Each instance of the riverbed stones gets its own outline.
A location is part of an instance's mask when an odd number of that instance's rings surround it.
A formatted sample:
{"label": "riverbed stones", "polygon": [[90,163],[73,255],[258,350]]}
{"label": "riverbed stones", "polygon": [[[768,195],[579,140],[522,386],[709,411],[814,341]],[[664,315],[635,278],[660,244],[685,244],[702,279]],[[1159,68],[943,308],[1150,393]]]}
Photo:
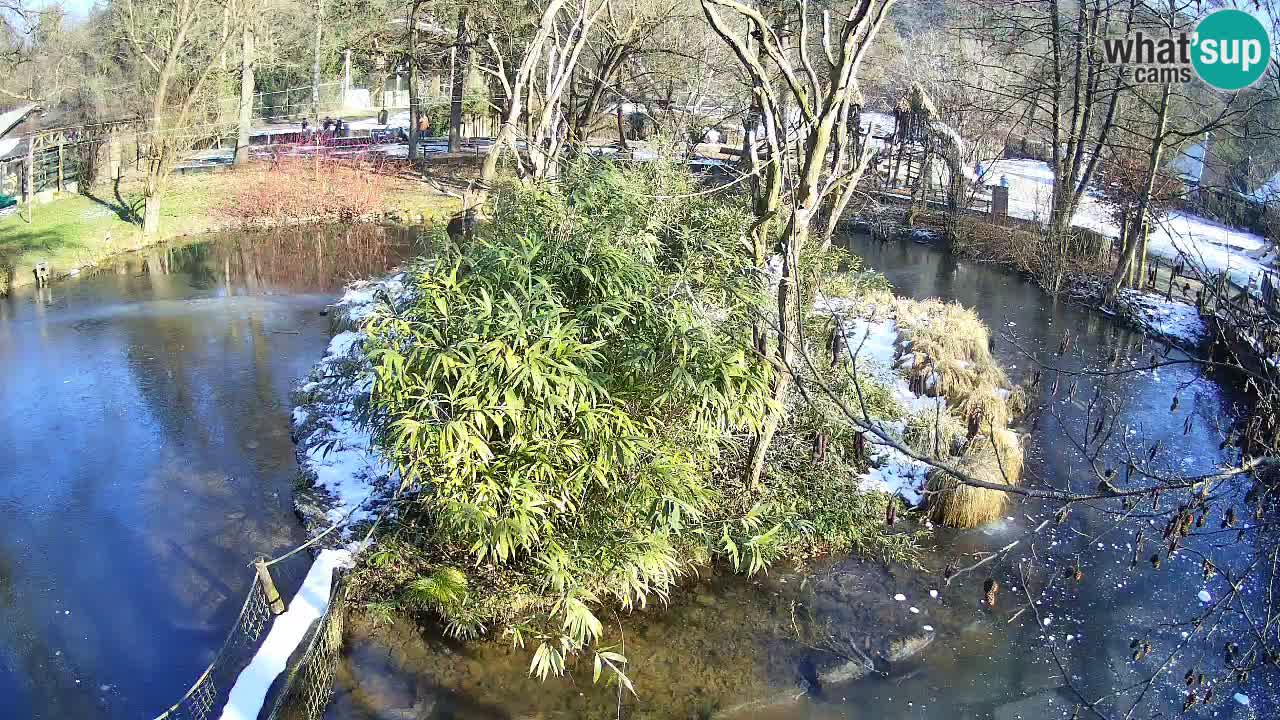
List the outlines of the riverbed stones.
{"label": "riverbed stones", "polygon": [[[933,578],[904,567],[888,566],[851,557],[811,578],[812,596],[805,599],[815,622],[827,631],[818,633],[813,644],[822,649],[806,658],[813,666],[813,677],[821,688],[855,681],[872,673],[888,674],[907,664],[935,640],[935,630],[925,630],[923,626],[937,627],[946,625],[947,614],[944,605],[928,594]],[[910,607],[917,607],[920,612],[912,613]]]}

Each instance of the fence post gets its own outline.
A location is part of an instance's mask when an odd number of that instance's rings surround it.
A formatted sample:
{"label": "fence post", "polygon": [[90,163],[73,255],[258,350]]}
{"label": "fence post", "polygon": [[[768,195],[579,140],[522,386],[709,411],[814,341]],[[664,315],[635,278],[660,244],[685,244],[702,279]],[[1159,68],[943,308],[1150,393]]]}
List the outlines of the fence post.
{"label": "fence post", "polygon": [[271,610],[274,615],[279,615],[285,612],[285,604],[275,585],[264,557],[258,557],[254,564],[260,582],[261,582],[266,599]]}
{"label": "fence post", "polygon": [[33,211],[36,191],[35,187],[34,170],[34,150],[35,138],[28,139],[28,148],[26,170],[27,206],[27,220],[29,224],[33,219]]}
{"label": "fence post", "polygon": [[60,141],[57,147],[57,188],[59,193],[64,192],[64,146]]}

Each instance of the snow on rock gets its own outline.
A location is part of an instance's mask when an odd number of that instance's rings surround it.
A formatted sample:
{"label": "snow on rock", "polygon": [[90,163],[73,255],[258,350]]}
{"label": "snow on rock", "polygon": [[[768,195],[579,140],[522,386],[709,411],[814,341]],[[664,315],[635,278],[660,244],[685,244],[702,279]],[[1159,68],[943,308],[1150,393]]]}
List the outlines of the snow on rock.
{"label": "snow on rock", "polygon": [[1209,603],[1212,599],[1210,593],[1205,590],[1201,590],[1198,594],[1198,598],[1201,602],[1205,603]]}
{"label": "snow on rock", "polygon": [[275,619],[265,640],[246,668],[239,675],[220,716],[221,720],[255,720],[260,713],[268,692],[275,679],[285,670],[289,659],[306,635],[312,624],[324,614],[328,607],[334,573],[337,569],[351,566],[352,553],[345,549],[326,549],[319,552],[300,588],[288,605],[286,612]]}
{"label": "snow on rock", "polygon": [[378,281],[357,281],[348,286],[341,299],[332,306],[338,326],[348,329],[356,328],[373,314],[378,296],[383,294],[390,302],[400,301],[405,295],[404,274],[400,273]]}
{"label": "snow on rock", "polygon": [[370,317],[382,297],[394,302],[407,297],[402,273],[376,282],[364,281],[353,283],[331,310],[334,326],[350,328],[333,335],[325,354],[296,392],[299,403],[291,413],[300,466],[311,487],[295,494],[295,505],[310,533],[314,535],[337,523],[343,523],[342,537],[349,536],[351,526],[372,520],[394,485],[394,472],[381,456],[362,420],[362,410],[366,407],[373,380],[372,369],[359,349],[365,337],[358,326]]}

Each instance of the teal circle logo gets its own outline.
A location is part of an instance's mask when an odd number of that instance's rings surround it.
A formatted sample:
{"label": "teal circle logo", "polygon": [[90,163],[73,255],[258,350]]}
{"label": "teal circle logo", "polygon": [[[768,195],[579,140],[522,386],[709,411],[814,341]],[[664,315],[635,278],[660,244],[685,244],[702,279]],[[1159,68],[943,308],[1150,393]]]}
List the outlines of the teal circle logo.
{"label": "teal circle logo", "polygon": [[1220,90],[1232,91],[1246,88],[1260,79],[1265,72],[1271,59],[1271,43],[1266,29],[1256,17],[1242,10],[1224,9],[1209,14],[1199,23],[1193,43],[1192,63],[1196,72],[1203,81]]}

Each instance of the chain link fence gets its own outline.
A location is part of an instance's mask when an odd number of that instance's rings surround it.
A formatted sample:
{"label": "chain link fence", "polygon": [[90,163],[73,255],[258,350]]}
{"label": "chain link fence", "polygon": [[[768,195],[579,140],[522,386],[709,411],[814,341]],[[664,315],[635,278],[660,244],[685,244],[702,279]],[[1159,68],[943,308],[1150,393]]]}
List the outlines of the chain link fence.
{"label": "chain link fence", "polygon": [[[320,720],[333,693],[334,680],[342,648],[343,632],[347,609],[347,572],[336,571],[330,593],[330,600],[324,614],[316,621],[302,654],[289,668],[284,681],[279,687],[268,720]],[[256,574],[235,624],[209,666],[180,700],[155,718],[155,720],[217,720],[235,682],[259,648],[262,637],[274,617],[264,585]]]}
{"label": "chain link fence", "polygon": [[347,608],[347,572],[339,571],[335,576],[326,613],[318,620],[303,655],[289,674],[267,720],[320,720],[333,694],[336,670],[340,661]]}
{"label": "chain link fence", "polygon": [[217,713],[240,673],[257,651],[261,637],[273,616],[265,591],[256,574],[237,619],[223,644],[208,667],[180,700],[158,716],[154,720],[207,720],[217,717]]}

